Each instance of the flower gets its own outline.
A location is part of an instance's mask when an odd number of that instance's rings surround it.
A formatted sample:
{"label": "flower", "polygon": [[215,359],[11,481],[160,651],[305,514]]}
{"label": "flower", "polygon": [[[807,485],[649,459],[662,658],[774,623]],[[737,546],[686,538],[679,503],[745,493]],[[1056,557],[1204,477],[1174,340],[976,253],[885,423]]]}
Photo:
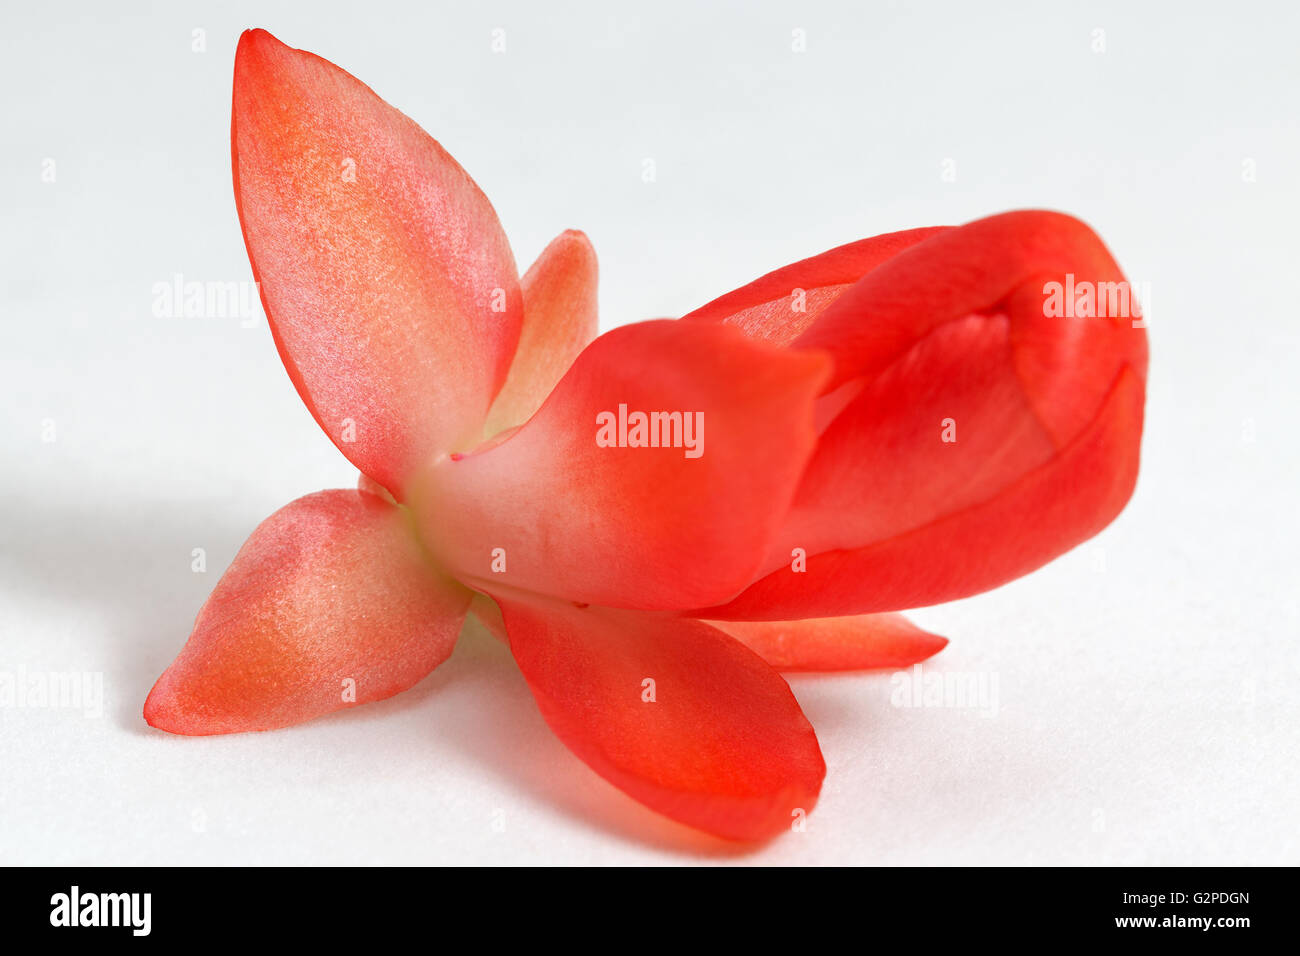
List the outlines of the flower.
{"label": "flower", "polygon": [[[472,180],[433,139],[346,72],[257,30],[241,37],[234,74],[232,149],[236,200],[249,254],[281,359],[313,417],[362,475],[357,490],[321,491],[289,504],[256,528],[200,612],[187,644],[150,693],[143,712],[151,726],[189,735],[268,730],[399,693],[446,660],[469,611],[507,641],[547,723],[596,772],[656,812],[730,840],[768,839],[813,808],[826,768],[814,733],[779,671],[906,667],[946,644],[894,612],[978,593],[1030,571],[1099,531],[1123,508],[1136,481],[1147,363],[1143,322],[1096,308],[1126,282],[1098,237],[1079,221],[1053,212],[1011,212],[953,228],[918,229],[860,241],[778,270],[683,317],[622,326],[596,338],[596,258],[584,234],[564,232],[521,278],[494,210]],[[1065,284],[1099,291],[1084,315],[1044,305]]]}

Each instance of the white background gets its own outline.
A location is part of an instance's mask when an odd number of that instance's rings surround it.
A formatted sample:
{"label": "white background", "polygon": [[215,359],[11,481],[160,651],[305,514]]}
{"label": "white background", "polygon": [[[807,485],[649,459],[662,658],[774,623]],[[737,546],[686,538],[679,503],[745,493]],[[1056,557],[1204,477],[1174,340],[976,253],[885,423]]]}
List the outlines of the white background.
{"label": "white background", "polygon": [[[0,379],[0,670],[103,672],[107,702],[100,720],[54,709],[0,708],[0,863],[606,862],[915,863],[1297,863],[1297,422],[1296,299],[1300,8],[1293,3],[935,4],[912,3],[582,4],[366,3],[5,5],[0,31],[0,261],[4,279]],[[1135,282],[1149,283],[1152,361],[1143,471],[1133,503],[1107,532],[1034,575],[986,595],[914,615],[953,640],[933,668],[998,676],[998,711],[894,708],[890,674],[797,678],[791,683],[819,734],[830,772],[808,829],[741,855],[646,812],[592,774],[548,732],[505,648],[475,630],[425,683],[393,700],[269,734],[188,740],[151,730],[139,715],[148,688],[184,643],[194,614],[248,532],[270,512],[305,492],[352,484],[355,473],[312,422],[279,364],[264,320],[153,318],[151,286],[162,280],[251,280],[231,195],[228,135],[232,59],[240,30],[259,25],[350,70],[439,138],[491,196],[524,267],[564,227],[586,229],[600,254],[602,326],[681,313],[772,268],[858,237],[1029,206],[1059,207],[1091,222]],[[207,549],[208,573],[190,571],[194,547]],[[193,29],[206,29],[207,52],[191,51]],[[492,53],[492,30],[505,30],[506,53]],[[806,30],[807,52],[792,51],[793,30]],[[657,181],[642,182],[643,160],[654,159]]]}

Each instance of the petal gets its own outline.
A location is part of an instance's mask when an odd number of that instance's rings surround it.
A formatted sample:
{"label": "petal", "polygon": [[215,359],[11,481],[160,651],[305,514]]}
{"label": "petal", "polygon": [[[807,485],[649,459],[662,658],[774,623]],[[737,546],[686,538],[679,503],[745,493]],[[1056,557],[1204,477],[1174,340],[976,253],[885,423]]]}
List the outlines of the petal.
{"label": "petal", "polygon": [[[1126,282],[1098,237],[1078,220],[1050,212],[1007,213],[931,236],[888,260],[828,307],[792,348],[815,346],[836,357],[833,397],[841,404],[824,427],[783,529],[763,565],[772,577],[722,616],[801,617],[895,610],[967,596],[1032,570],[1100,530],[1122,507],[1136,479],[1147,351],[1143,323],[1128,315],[1052,315],[1046,290],[1057,280],[1072,287],[1113,287]],[[1051,503],[1033,495],[1048,474],[1066,501]],[[775,587],[783,596],[771,607],[758,598]],[[792,554],[806,555],[807,577],[794,568]],[[1086,460],[1086,468],[1067,465],[1070,450]],[[1075,510],[1065,518],[1052,517],[1062,504]],[[986,523],[979,515],[1003,514],[1003,522]],[[1096,453],[1084,451],[1092,440],[1103,442]]]}
{"label": "petal", "polygon": [[947,645],[947,639],[922,630],[900,614],[885,613],[827,618],[815,618],[791,621],[721,621],[707,622],[742,642],[776,669],[784,672],[805,671],[841,671],[905,667],[933,656]]}
{"label": "petal", "polygon": [[992,498],[905,533],[863,547],[808,555],[803,572],[786,566],[765,576],[728,605],[699,612],[701,616],[720,619],[762,619],[855,614],[935,604],[991,589],[1031,571],[1100,531],[1123,509],[1136,483],[1145,386],[1135,370],[1124,368],[1094,422],[1047,464],[1035,469]]}
{"label": "petal", "polygon": [[784,564],[795,546],[811,554],[880,541],[992,497],[1028,472],[1050,461],[1057,449],[1027,401],[1010,361],[1010,331],[1005,318],[973,316],[941,326],[916,345],[906,357],[866,383],[824,431],[805,472],[775,559]]}
{"label": "petal", "polygon": [[143,712],[149,724],[177,734],[200,735],[271,729],[295,724],[339,709],[392,696],[419,681],[451,654],[471,593],[441,576],[423,551],[403,511],[376,496],[358,491],[332,490],[302,497],[269,517],[250,536],[200,612],[187,645],[151,690]]}
{"label": "petal", "polygon": [[263,30],[244,33],[236,55],[232,126],[235,195],[249,255],[282,360],[310,412],[350,461],[401,499],[407,478],[438,452],[477,442],[490,402],[504,380],[519,334],[522,309],[514,260],[494,210],[474,182],[432,138],[352,76],[317,56],[288,48]]}
{"label": "petal", "polygon": [[363,472],[358,474],[357,487],[359,491],[371,494],[376,495],[391,504],[397,504],[396,500],[392,496],[383,486],[373,480]]}
{"label": "petal", "polygon": [[505,384],[491,407],[485,432],[489,435],[523,423],[535,413],[583,349],[597,336],[597,262],[594,249],[585,234],[570,229],[551,242],[521,279],[524,319],[518,347]]}
{"label": "petal", "polygon": [[[595,604],[656,609],[692,607],[728,599],[750,582],[788,504],[814,440],[812,407],[827,369],[822,355],[772,348],[722,324],[660,320],[617,328],[591,343],[530,422],[483,450],[439,462],[411,499],[422,536],[441,562],[460,579],[488,591],[488,583]],[[617,419],[650,412],[679,412],[679,428],[656,447],[628,447],[637,430],[630,426],[620,447]]]}
{"label": "petal", "polygon": [[793,819],[814,806],[826,768],[812,728],[784,680],[756,654],[704,622],[667,616],[499,598],[512,651],[548,724],[569,748],[605,779],[658,813],[731,840],[761,840],[790,828]]}
{"label": "petal", "polygon": [[904,357],[913,346],[942,325],[972,316],[1005,317],[1011,326],[1013,364],[1024,380],[1026,395],[1059,446],[1089,423],[1123,365],[1129,364],[1145,379],[1147,352],[1144,324],[1128,314],[1087,318],[1050,314],[1048,284],[1105,288],[1127,281],[1097,234],[1073,216],[1031,209],[1001,214],[936,233],[887,260],[824,311],[793,345],[828,350],[836,359],[836,371],[826,387],[834,388],[854,378],[875,376]]}
{"label": "petal", "polygon": [[827,307],[865,275],[903,250],[950,227],[927,227],[885,234],[837,247],[819,255],[785,266],[719,298],[683,317],[691,321],[721,321],[735,325],[748,335],[778,345],[788,345],[807,329]]}
{"label": "petal", "polygon": [[507,641],[503,616],[499,606],[493,599],[480,592],[474,592],[470,610],[491,635],[501,641]]}

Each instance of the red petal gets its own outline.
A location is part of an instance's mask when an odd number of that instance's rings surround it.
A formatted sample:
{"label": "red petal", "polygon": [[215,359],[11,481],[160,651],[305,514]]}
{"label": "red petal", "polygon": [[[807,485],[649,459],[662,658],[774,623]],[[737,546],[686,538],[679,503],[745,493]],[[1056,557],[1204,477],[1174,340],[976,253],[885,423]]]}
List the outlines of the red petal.
{"label": "red petal", "polygon": [[[342,708],[386,698],[415,684],[451,654],[471,593],[442,577],[428,559],[401,510],[371,494],[336,489],[309,495],[276,512],[254,531],[201,610],[186,646],[150,692],[143,713],[148,724],[177,734],[200,735],[271,729],[298,723]],[[355,701],[345,700],[345,680],[355,689]]]}
{"label": "red petal", "polygon": [[317,56],[288,48],[263,30],[245,32],[236,55],[232,126],[235,193],[248,251],[283,362],[305,403],[327,434],[356,466],[402,499],[405,480],[438,452],[476,443],[490,402],[505,378],[519,334],[521,303],[514,260],[494,211],[474,182],[432,138],[352,76]]}
{"label": "red petal", "polygon": [[548,724],[568,747],[601,776],[647,806],[671,818],[730,840],[760,840],[789,829],[798,812],[812,810],[826,769],[814,732],[785,681],[755,654],[716,629],[698,621],[595,607],[499,600],[513,652]]}
{"label": "red petal", "polygon": [[1001,214],[937,233],[890,258],[832,304],[794,345],[828,350],[838,361],[829,389],[858,377],[873,377],[904,357],[917,342],[944,324],[972,316],[1005,317],[1010,324],[1016,370],[1023,377],[1027,396],[1059,445],[1065,443],[1090,421],[1122,366],[1128,363],[1145,379],[1147,355],[1145,333],[1129,316],[1088,319],[1046,316],[1047,283],[1088,282],[1097,285],[1126,281],[1101,240],[1084,222],[1059,213],[1031,210]]}
{"label": "red petal", "polygon": [[1136,481],[1145,387],[1136,372],[1126,366],[1093,423],[1051,461],[1029,473],[994,497],[908,532],[861,548],[808,555],[803,573],[786,567],[767,575],[726,606],[700,612],[702,616],[723,619],[760,619],[849,614],[931,605],[991,589],[1031,571],[1100,531],[1124,508]]}
{"label": "red petal", "polygon": [[799,489],[774,561],[784,565],[796,546],[811,554],[883,540],[990,498],[1056,454],[1056,447],[1026,401],[1020,381],[1008,359],[1011,351],[1008,323],[1004,318],[974,316],[938,327],[899,361],[865,384],[822,434]]}
{"label": "red petal", "polygon": [[886,613],[828,618],[814,618],[792,621],[728,621],[708,622],[743,643],[779,671],[841,671],[905,667],[933,656],[947,645],[947,639],[920,629],[900,614]]}
{"label": "red petal", "polygon": [[[412,499],[422,535],[447,568],[463,580],[554,595],[594,604],[657,609],[683,608],[730,599],[751,580],[791,497],[814,440],[812,406],[826,371],[823,356],[777,349],[751,340],[726,325],[661,320],[617,328],[591,343],[531,421],[487,449],[437,464]],[[632,412],[684,412],[682,422],[704,421],[698,458],[680,440],[677,447],[603,447],[596,442],[602,415],[619,416],[620,404]]]}
{"label": "red petal", "polygon": [[505,428],[519,425],[533,415],[580,353],[597,335],[597,262],[594,249],[585,234],[570,229],[551,242],[521,279],[524,308],[524,320],[521,336],[508,377],[489,414],[486,432],[490,436]]}
{"label": "red petal", "polygon": [[[1139,452],[1146,357],[1145,333],[1131,315],[1092,317],[1047,314],[1049,282],[1102,288],[1125,279],[1094,232],[1076,220],[1050,212],[1008,213],[933,235],[883,263],[829,307],[792,347],[818,347],[836,356],[835,391],[821,402],[836,400],[785,525],[764,565],[772,575],[724,615],[795,618],[893,610],[967,596],[1032,570],[1096,532],[1118,513],[1132,488]],[[1041,502],[1030,491],[1043,474],[1064,474],[1057,487],[1074,513],[1062,520],[1050,517],[1061,502]],[[1086,443],[1087,428],[1107,433],[1103,454],[1087,454],[1087,467],[1070,471],[1062,462],[1070,448]],[[1128,369],[1134,381],[1106,412],[1102,406]],[[794,549],[807,556],[806,576],[792,566]],[[1005,521],[985,525],[976,515],[1002,513]]]}
{"label": "red petal", "polygon": [[825,309],[862,277],[903,250],[950,227],[930,227],[885,234],[851,243],[778,269],[701,307],[682,318],[695,321],[723,321],[741,328],[747,335],[779,345],[787,345],[804,332]]}

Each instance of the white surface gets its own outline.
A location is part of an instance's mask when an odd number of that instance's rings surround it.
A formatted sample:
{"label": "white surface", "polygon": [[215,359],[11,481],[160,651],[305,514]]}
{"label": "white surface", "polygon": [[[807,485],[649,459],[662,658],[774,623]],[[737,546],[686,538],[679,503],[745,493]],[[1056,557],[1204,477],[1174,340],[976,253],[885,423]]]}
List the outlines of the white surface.
{"label": "white surface", "polygon": [[[697,9],[694,3],[654,3],[616,14],[603,5],[334,3],[117,6],[6,5],[0,30],[3,310],[0,362],[0,670],[103,672],[107,707],[99,720],[60,710],[0,708],[0,863],[527,862],[1300,863],[1298,841],[1296,297],[1300,8],[1292,3],[1015,5],[996,15],[971,4],[795,3]],[[830,772],[808,828],[739,858],[639,808],[587,771],[546,729],[505,649],[477,631],[421,686],[393,700],[276,733],[194,740],[151,731],[139,716],[146,690],[182,645],[196,610],[254,524],[296,495],[353,482],[354,472],[313,424],[278,362],[264,320],[152,318],[151,286],[172,276],[223,281],[250,279],[231,196],[227,131],[232,58],[239,30],[256,25],[340,63],[426,127],[464,164],[496,204],[523,268],[560,229],[585,228],[602,258],[602,326],[683,312],[773,267],[862,236],[1043,204],[1078,214],[1097,227],[1133,280],[1152,283],[1151,382],[1143,474],[1132,505],[1104,535],[1023,581],[915,618],[954,639],[933,668],[998,676],[999,711],[893,708],[890,675],[799,678],[792,684],[819,734]],[[191,573],[194,547],[207,549],[208,573]],[[192,29],[207,30],[207,53],[191,53]],[[793,29],[807,30],[807,53],[791,52]],[[506,30],[506,53],[491,52],[492,29]],[[57,182],[41,182],[44,158],[56,159]],[[1105,29],[1107,52],[1092,53],[1093,29]],[[641,181],[644,158],[657,163],[657,182]],[[956,160],[956,182],[940,179],[944,159]],[[57,441],[41,442],[43,420],[55,421]],[[1243,160],[1255,160],[1257,181],[1242,182]]]}

